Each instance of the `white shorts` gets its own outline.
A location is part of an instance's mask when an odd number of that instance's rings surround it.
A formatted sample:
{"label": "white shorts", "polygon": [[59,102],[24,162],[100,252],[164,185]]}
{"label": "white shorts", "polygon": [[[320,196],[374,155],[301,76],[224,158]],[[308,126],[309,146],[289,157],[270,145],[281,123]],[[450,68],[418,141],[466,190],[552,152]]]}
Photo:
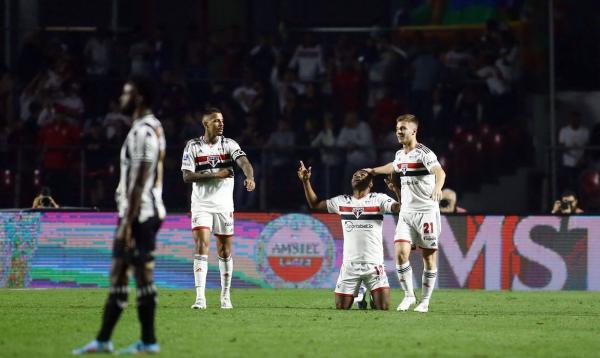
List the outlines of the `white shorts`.
{"label": "white shorts", "polygon": [[441,223],[440,212],[436,210],[426,212],[410,212],[400,213],[394,239],[395,242],[407,242],[418,247],[437,250],[439,246],[438,240],[441,232]]}
{"label": "white shorts", "polygon": [[356,296],[360,287],[361,282],[364,282],[366,287],[372,292],[383,289],[389,288],[389,284],[384,265],[382,264],[376,264],[349,262],[344,262],[340,268],[340,272],[336,286],[335,293],[338,296]]}
{"label": "white shorts", "polygon": [[234,231],[233,223],[234,224],[233,212],[223,213],[196,212],[192,212],[191,221],[192,230],[207,229],[217,235],[233,235]]}

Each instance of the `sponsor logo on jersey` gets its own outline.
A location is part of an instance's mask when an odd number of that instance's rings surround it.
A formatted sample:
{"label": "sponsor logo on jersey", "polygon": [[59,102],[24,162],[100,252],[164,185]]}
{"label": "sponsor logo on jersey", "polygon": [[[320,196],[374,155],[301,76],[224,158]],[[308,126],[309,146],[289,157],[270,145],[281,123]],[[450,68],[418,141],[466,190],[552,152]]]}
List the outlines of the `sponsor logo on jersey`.
{"label": "sponsor logo on jersey", "polygon": [[348,220],[344,222],[344,230],[348,232],[350,232],[356,229],[357,230],[368,230],[373,229],[374,226],[371,224],[358,224]]}
{"label": "sponsor logo on jersey", "polygon": [[264,228],[259,237],[255,251],[258,271],[262,273],[268,283],[274,287],[326,287],[334,265],[335,253],[335,248],[330,231],[323,223],[309,215],[297,214],[289,214],[280,217],[272,221]]}

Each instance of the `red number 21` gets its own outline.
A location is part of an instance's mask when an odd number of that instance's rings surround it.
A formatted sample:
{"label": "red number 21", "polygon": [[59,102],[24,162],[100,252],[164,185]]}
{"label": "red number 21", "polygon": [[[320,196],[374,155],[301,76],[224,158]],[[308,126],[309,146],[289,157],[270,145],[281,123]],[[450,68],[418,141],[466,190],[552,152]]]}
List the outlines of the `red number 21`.
{"label": "red number 21", "polygon": [[424,234],[432,234],[434,231],[433,223],[424,223],[423,228]]}

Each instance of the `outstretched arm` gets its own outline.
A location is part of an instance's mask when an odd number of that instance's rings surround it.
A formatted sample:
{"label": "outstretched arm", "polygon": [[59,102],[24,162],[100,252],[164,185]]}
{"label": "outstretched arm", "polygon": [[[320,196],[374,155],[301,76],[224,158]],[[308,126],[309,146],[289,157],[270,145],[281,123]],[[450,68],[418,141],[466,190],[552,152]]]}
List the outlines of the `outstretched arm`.
{"label": "outstretched arm", "polygon": [[326,201],[319,199],[313,189],[310,182],[311,172],[311,166],[307,169],[302,161],[300,161],[300,166],[298,170],[298,176],[303,185],[305,196],[310,208],[316,210],[327,211],[327,205]]}
{"label": "outstretched arm", "polygon": [[182,175],[184,183],[190,183],[197,182],[210,179],[221,179],[233,176],[233,171],[229,169],[222,169],[214,173],[210,172],[204,173],[195,173],[188,170],[182,170]]}
{"label": "outstretched arm", "polygon": [[246,178],[244,181],[244,185],[247,191],[252,191],[255,189],[255,185],[253,168],[247,156],[244,155],[237,158],[236,161],[237,165],[242,169]]}
{"label": "outstretched arm", "polygon": [[393,166],[393,162],[388,163],[388,164],[374,168],[365,168],[364,170],[368,172],[369,174],[374,175],[381,175],[379,174],[389,175],[393,173],[394,171]]}

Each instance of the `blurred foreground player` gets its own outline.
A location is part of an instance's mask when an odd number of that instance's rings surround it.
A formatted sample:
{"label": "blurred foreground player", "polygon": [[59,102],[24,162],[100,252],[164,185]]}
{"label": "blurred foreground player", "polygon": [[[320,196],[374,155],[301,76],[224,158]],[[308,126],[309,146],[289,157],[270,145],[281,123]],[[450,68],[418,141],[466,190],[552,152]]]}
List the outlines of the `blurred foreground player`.
{"label": "blurred foreground player", "polygon": [[114,241],[109,294],[104,309],[101,328],[95,340],[81,348],[74,350],[73,354],[113,352],[113,346],[110,340],[112,332],[120,316],[128,301],[128,269],[132,266],[135,277],[137,289],[137,304],[138,318],[141,325],[141,340],[118,352],[122,354],[159,353],[160,349],[156,339],[154,326],[157,291],[153,279],[154,260],[153,253],[155,247],[156,235],[166,214],[162,199],[163,165],[166,144],[163,130],[160,122],[151,111],[155,91],[150,80],[142,77],[132,77],[124,86],[120,101],[122,110],[135,119],[120,151],[120,180],[116,192],[119,220]]}
{"label": "blurred foreground player", "polygon": [[340,195],[327,200],[320,200],[315,193],[310,183],[311,167],[307,169],[301,161],[298,176],[302,183],[307,201],[311,209],[326,211],[340,215],[344,232],[343,262],[335,291],[335,303],[337,309],[350,309],[362,282],[371,293],[373,302],[376,309],[389,310],[390,290],[384,265],[383,244],[383,213],[398,213],[401,205],[386,194],[372,193],[373,177],[363,170],[356,171],[351,179],[352,195]]}
{"label": "blurred foreground player", "polygon": [[400,283],[405,293],[405,297],[396,310],[405,311],[416,303],[413,287],[413,279],[412,270],[409,260],[411,245],[415,244],[422,249],[424,268],[422,280],[422,301],[413,309],[418,312],[428,312],[430,298],[434,288],[437,275],[437,259],[438,239],[441,232],[441,224],[439,202],[442,197],[442,190],[445,180],[445,173],[438,161],[436,156],[429,148],[417,142],[418,120],[414,115],[406,114],[397,118],[396,133],[399,142],[404,147],[397,152],[394,161],[380,167],[364,169],[373,175],[397,173],[401,178],[401,208],[394,241],[397,255],[397,272]]}
{"label": "blurred foreground player", "polygon": [[253,168],[246,155],[236,141],[223,137],[224,119],[220,110],[216,108],[206,108],[202,118],[202,123],[205,129],[204,135],[188,141],[183,153],[181,169],[184,183],[194,183],[191,198],[191,223],[195,246],[193,267],[196,292],[196,299],[191,309],[206,309],[205,287],[208,268],[208,255],[211,231],[217,239],[216,243],[221,279],[221,309],[233,309],[230,296],[230,289],[233,270],[233,260],[231,256],[231,248],[234,229],[234,205],[233,201],[234,179],[233,167],[234,161],[242,170],[246,178],[244,182],[247,191],[253,191],[255,187]]}

